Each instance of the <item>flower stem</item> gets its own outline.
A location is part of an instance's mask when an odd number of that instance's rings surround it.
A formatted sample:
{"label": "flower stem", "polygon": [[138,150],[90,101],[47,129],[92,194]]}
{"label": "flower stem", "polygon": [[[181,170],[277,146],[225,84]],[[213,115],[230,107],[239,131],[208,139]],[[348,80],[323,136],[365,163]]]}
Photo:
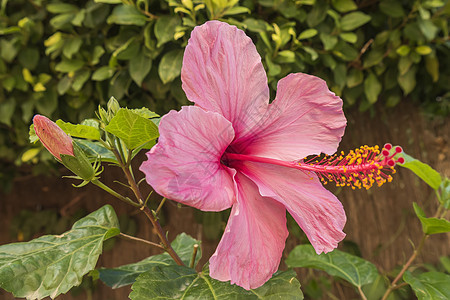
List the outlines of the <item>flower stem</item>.
{"label": "flower stem", "polygon": [[366,300],[367,300],[367,298],[362,290],[360,286],[358,286],[358,290],[361,296],[361,299]]}
{"label": "flower stem", "polygon": [[136,197],[140,204],[133,202],[135,204],[143,211],[152,224],[161,242],[161,245],[165,250],[173,259],[179,266],[184,266],[183,262],[178,255],[173,249],[170,244],[162,228],[151,210],[144,204],[141,192],[133,176],[130,171],[129,162],[124,162],[121,157],[117,149],[113,149],[113,153],[114,153],[118,161],[119,165],[124,173],[126,177],[130,187],[133,191]]}
{"label": "flower stem", "polygon": [[178,255],[173,249],[170,244],[159,223],[154,216],[152,211],[146,206],[142,206],[141,209],[146,215],[152,224],[157,234],[161,241],[162,245],[162,246],[165,250],[174,260],[178,265],[183,266],[184,266],[184,264],[180,257]]}
{"label": "flower stem", "polygon": [[122,196],[122,195],[113,190],[109,187],[104,184],[97,179],[95,179],[91,181],[91,182],[104,190],[115,197],[122,201],[135,207],[140,208],[141,206],[137,203],[131,200],[130,198]]}
{"label": "flower stem", "polygon": [[401,279],[403,275],[409,268],[412,263],[416,258],[422,249],[425,242],[429,236],[429,235],[424,233],[420,241],[419,246],[415,249],[413,253],[401,270],[392,282],[389,287],[386,291],[382,298],[382,300],[386,300],[390,293],[394,290],[398,288],[397,282]]}
{"label": "flower stem", "polygon": [[153,246],[163,249],[165,248],[159,244],[143,239],[132,236],[122,233],[121,234],[120,232],[119,237],[121,237],[128,240],[136,241],[147,244]]}

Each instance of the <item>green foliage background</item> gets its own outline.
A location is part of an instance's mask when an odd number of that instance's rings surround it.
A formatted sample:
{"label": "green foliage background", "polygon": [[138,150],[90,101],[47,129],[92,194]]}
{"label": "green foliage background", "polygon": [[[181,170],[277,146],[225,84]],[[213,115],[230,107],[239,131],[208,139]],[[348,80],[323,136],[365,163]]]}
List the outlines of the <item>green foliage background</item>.
{"label": "green foliage background", "polygon": [[325,79],[332,90],[343,98],[346,106],[356,105],[362,110],[368,109],[377,101],[391,108],[407,97],[428,105],[435,114],[449,114],[450,55],[448,25],[450,6],[449,1],[433,0],[360,0],[133,0],[93,0],[85,1],[35,0],[0,0],[0,156],[1,170],[0,178],[3,183],[17,164],[27,161],[45,160],[46,155],[28,144],[28,127],[35,113],[76,123],[91,116],[98,104],[104,105],[112,95],[128,107],[147,107],[162,114],[188,102],[181,88],[180,74],[183,52],[193,27],[211,19],[218,19],[235,25],[244,30],[254,41],[268,73],[269,84],[274,92],[278,80],[291,72],[304,72],[317,75]]}

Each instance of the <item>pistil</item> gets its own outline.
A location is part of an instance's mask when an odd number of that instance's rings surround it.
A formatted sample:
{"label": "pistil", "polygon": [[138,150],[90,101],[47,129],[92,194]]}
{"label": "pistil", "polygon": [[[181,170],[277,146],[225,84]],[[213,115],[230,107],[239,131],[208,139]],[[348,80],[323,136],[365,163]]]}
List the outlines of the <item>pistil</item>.
{"label": "pistil", "polygon": [[227,153],[223,156],[228,162],[235,160],[263,163],[271,164],[300,170],[304,172],[314,172],[324,184],[333,181],[338,186],[348,186],[354,189],[363,187],[368,189],[376,183],[379,186],[392,181],[392,176],[395,172],[394,166],[398,163],[404,163],[403,157],[396,158],[396,156],[402,152],[402,148],[398,146],[394,147],[390,144],[386,144],[380,152],[379,146],[370,147],[366,145],[351,151],[346,155],[342,152],[331,156],[315,156],[311,158],[305,158],[297,162],[288,162],[276,159],[233,153]]}

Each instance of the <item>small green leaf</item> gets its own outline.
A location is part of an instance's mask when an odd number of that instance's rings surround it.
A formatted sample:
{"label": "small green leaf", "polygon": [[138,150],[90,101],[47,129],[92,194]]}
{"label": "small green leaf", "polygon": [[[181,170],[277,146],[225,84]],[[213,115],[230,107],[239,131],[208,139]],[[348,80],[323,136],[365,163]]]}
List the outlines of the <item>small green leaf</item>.
{"label": "small green leaf", "polygon": [[155,139],[159,136],[157,127],[152,121],[138,115],[127,109],[121,108],[116,114],[105,128],[105,130],[121,139],[129,149],[134,149]]}
{"label": "small green leaf", "polygon": [[402,75],[406,74],[409,70],[413,63],[413,61],[410,56],[401,56],[398,62],[398,70],[400,75]]}
{"label": "small green leaf", "polygon": [[358,12],[352,12],[342,17],[341,22],[341,29],[344,31],[352,31],[357,28],[365,24],[371,20],[370,16],[361,12],[357,11]]}
{"label": "small green leaf", "polygon": [[98,258],[102,251],[103,241],[119,234],[118,221],[116,214],[110,205],[106,205],[75,223],[71,230],[61,235],[46,235],[28,242],[8,244],[0,247],[0,286],[4,289],[13,293],[15,297],[31,299],[41,299],[48,296],[54,298],[61,294],[68,292],[71,288],[80,284],[83,276],[95,268]]}
{"label": "small green leaf", "polygon": [[423,46],[419,46],[415,48],[416,53],[420,54],[421,55],[427,55],[433,52],[432,51],[432,50],[429,46],[425,45],[421,45]]}
{"label": "small green leaf", "polygon": [[71,60],[63,58],[63,60],[55,66],[55,70],[59,72],[66,73],[73,72],[79,70],[82,66],[83,68],[84,63],[82,60],[76,59],[71,59]]}
{"label": "small green leaf", "polygon": [[419,300],[442,299],[450,299],[450,275],[444,273],[436,272],[429,272],[423,273],[416,277],[414,277],[408,270],[403,276],[403,280],[409,284],[418,298]]}
{"label": "small green leaf", "polygon": [[405,12],[404,11],[401,3],[395,0],[383,0],[379,5],[380,10],[385,14],[391,17],[398,18],[405,16]]}
{"label": "small green leaf", "polygon": [[408,45],[402,45],[396,49],[396,53],[400,55],[401,56],[405,56],[409,54],[411,49],[410,48]]}
{"label": "small green leaf", "polygon": [[369,68],[373,66],[377,65],[381,63],[384,57],[384,49],[377,48],[373,48],[364,58],[363,68]]}
{"label": "small green leaf", "polygon": [[73,13],[78,11],[78,7],[74,5],[65,3],[51,3],[46,5],[46,9],[51,13],[56,14],[69,13]]}
{"label": "small green leaf", "polygon": [[397,79],[397,80],[404,93],[404,95],[408,95],[415,88],[416,84],[416,78],[415,73],[416,75],[416,69],[415,67],[411,67],[406,73],[402,75],[400,73]]}
{"label": "small green leaf", "polygon": [[92,80],[95,81],[102,81],[112,77],[114,75],[115,71],[115,69],[111,68],[108,66],[103,66],[98,69],[92,74]]}
{"label": "small green leaf", "polygon": [[107,22],[109,24],[131,25],[144,26],[147,22],[147,17],[138,10],[135,6],[131,5],[127,5],[123,5],[115,6],[111,15],[108,17]]}
{"label": "small green leaf", "polygon": [[413,172],[430,186],[437,191],[441,183],[442,179],[440,174],[435,170],[428,165],[412,157],[405,153],[400,154],[405,160],[404,164],[399,164],[399,166],[409,169]]}
{"label": "small green leaf", "polygon": [[354,10],[355,10],[358,8],[357,6],[353,0],[332,0],[332,4],[336,10],[342,13],[348,12]]}
{"label": "small green leaf", "polygon": [[158,72],[162,82],[164,84],[168,83],[172,81],[181,74],[181,70],[183,57],[183,50],[172,50],[164,55],[161,60],[158,68]]}
{"label": "small green leaf", "polygon": [[330,35],[325,33],[320,33],[319,37],[321,40],[324,46],[325,51],[326,50],[330,50],[333,49],[336,45],[338,41],[338,38],[335,36]]}
{"label": "small green leaf", "polygon": [[382,89],[382,86],[377,77],[374,73],[370,72],[368,76],[366,78],[364,82],[364,91],[369,103],[373,104],[374,103],[378,100],[378,97]]}
{"label": "small green leaf", "polygon": [[239,6],[235,6],[228,9],[223,13],[223,16],[228,15],[233,15],[245,13],[251,13],[250,9],[246,8],[248,7]]}
{"label": "small green leaf", "polygon": [[299,300],[303,299],[303,295],[300,289],[300,284],[296,279],[296,274],[294,271],[278,272],[263,286],[253,290],[248,291],[238,286],[229,284],[229,282],[223,282],[210,278],[207,267],[199,274],[193,269],[182,266],[165,266],[167,267],[156,266],[149,271],[140,275],[136,280],[132,287],[132,293],[128,296],[133,300],[160,299],[200,299],[204,300],[221,299],[262,299],[266,300],[273,299],[286,299]]}
{"label": "small green leaf", "polygon": [[423,210],[414,202],[413,204],[414,210],[416,214],[420,220],[422,225],[422,229],[425,234],[434,234],[450,232],[450,222],[445,219],[441,218],[442,219],[436,218],[427,218]]}
{"label": "small green leaf", "polygon": [[339,36],[341,39],[349,43],[353,43],[352,44],[356,43],[358,38],[356,34],[355,33],[347,32],[342,32],[344,33],[340,33]]}
{"label": "small green leaf", "polygon": [[358,69],[352,68],[354,69],[351,69],[347,76],[346,81],[347,79],[346,83],[349,88],[352,88],[357,86],[363,82],[364,76],[362,71]]}
{"label": "small green leaf", "polygon": [[144,79],[150,71],[152,65],[152,61],[150,57],[146,56],[144,51],[139,51],[139,53],[130,59],[129,71],[131,78],[135,81],[138,86],[141,86]]}
{"label": "small green leaf", "polygon": [[98,129],[94,127],[85,125],[76,124],[72,124],[68,122],[65,122],[61,120],[57,120],[56,123],[61,129],[69,135],[73,137],[75,137],[93,140],[100,140],[100,133]]}
{"label": "small green leaf", "polygon": [[299,37],[298,35],[298,40],[306,39],[314,37],[319,32],[316,29],[312,28],[308,29],[307,29],[300,33]]}
{"label": "small green leaf", "polygon": [[156,21],[154,29],[155,35],[158,41],[157,46],[157,47],[161,47],[164,44],[170,41],[174,40],[174,35],[176,31],[176,27],[181,25],[181,21],[179,17],[177,16],[162,16]]}
{"label": "small green leaf", "polygon": [[425,64],[427,72],[429,73],[432,78],[433,82],[437,82],[439,78],[439,61],[436,56],[432,55],[429,55],[425,57]]}
{"label": "small green leaf", "polygon": [[[139,275],[148,271],[153,267],[158,266],[163,266],[177,265],[167,252],[159,255],[151,256],[138,262],[110,269],[105,268],[101,268],[98,270],[100,279],[107,285],[114,289],[117,288],[128,285],[133,284]],[[174,241],[171,244],[172,247],[186,265],[190,265],[190,263],[194,249],[194,244],[200,246],[201,241],[196,240],[184,233],[182,233],[176,237]],[[196,265],[202,256],[200,247],[198,250],[194,265]]]}
{"label": "small green leaf", "polygon": [[293,249],[286,260],[286,264],[290,267],[308,267],[322,270],[333,276],[341,278],[347,281],[358,288],[375,280],[378,274],[376,267],[371,263],[359,257],[337,250],[331,252],[326,254],[324,253],[317,255],[314,249],[311,245],[300,245]]}

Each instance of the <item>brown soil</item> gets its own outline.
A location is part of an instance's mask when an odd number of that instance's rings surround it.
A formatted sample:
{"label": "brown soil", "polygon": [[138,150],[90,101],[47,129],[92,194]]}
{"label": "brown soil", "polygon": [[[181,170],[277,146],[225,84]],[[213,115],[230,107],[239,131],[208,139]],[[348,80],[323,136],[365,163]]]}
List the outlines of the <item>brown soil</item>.
{"label": "brown soil", "polygon": [[[410,241],[417,244],[421,234],[421,226],[414,213],[412,203],[417,202],[430,216],[437,207],[433,190],[423,183],[408,170],[397,168],[399,172],[395,175],[394,182],[368,191],[344,189],[338,192],[338,197],[342,202],[347,213],[346,240],[357,244],[363,257],[374,262],[381,271],[391,270],[394,266],[404,263],[413,251]],[[427,163],[445,175],[450,177],[450,150],[449,146],[450,126],[448,120],[429,120],[413,106],[406,104],[401,104],[393,111],[378,110],[373,118],[369,113],[360,113],[356,111],[347,112],[348,123],[347,130],[339,150],[347,151],[364,144],[381,146],[386,142],[402,145],[406,153]],[[112,204],[118,215],[131,214],[138,224],[137,236],[153,241],[158,241],[150,225],[143,215],[94,186],[89,186],[82,189],[73,188],[71,179],[52,178],[43,176],[27,177],[16,180],[12,192],[6,195],[0,193],[0,244],[18,241],[10,236],[9,225],[14,216],[24,209],[36,211],[51,208],[58,209],[61,214],[69,215],[81,208],[91,212],[107,203]],[[99,259],[98,266],[107,267],[115,267],[140,260],[151,255],[160,253],[159,249],[136,243],[118,239],[113,248],[105,252]],[[201,240],[203,227],[195,222],[192,209],[187,207],[180,208],[170,202],[165,205],[170,240],[183,231]],[[429,239],[418,261],[425,261],[432,264],[438,263],[439,257],[450,255],[450,234],[437,234]],[[112,290],[99,282],[91,299],[127,299],[130,291],[129,287]],[[122,189],[112,181],[122,176],[118,169],[108,167],[101,177],[108,183]],[[217,241],[203,241],[203,261],[205,262],[213,252]],[[295,237],[290,236],[287,243],[285,254],[299,243]],[[61,296],[57,299],[86,299],[86,293],[75,298],[69,294]],[[0,289],[0,299],[14,299],[11,295]],[[282,262],[281,268],[286,268]],[[344,296],[338,293],[340,299]]]}

